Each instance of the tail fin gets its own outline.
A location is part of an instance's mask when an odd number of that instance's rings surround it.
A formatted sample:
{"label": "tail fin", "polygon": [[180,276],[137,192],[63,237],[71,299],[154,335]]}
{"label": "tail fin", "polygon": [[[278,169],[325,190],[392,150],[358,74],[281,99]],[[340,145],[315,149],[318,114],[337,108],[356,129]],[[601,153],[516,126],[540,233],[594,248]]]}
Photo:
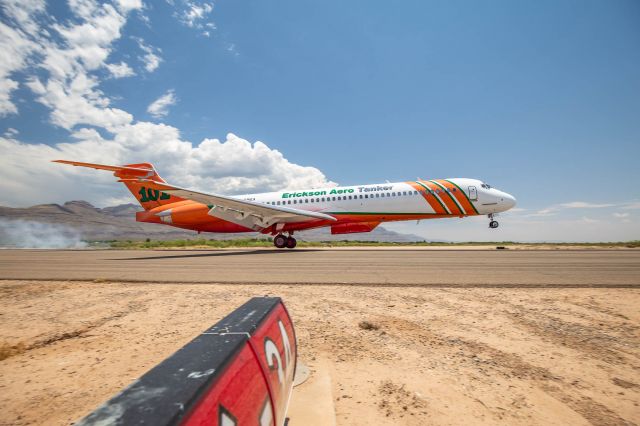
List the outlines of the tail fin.
{"label": "tail fin", "polygon": [[182,198],[178,197],[153,189],[147,187],[139,179],[146,179],[161,183],[166,183],[156,171],[153,165],[149,163],[142,163],[119,166],[114,166],[79,162],[63,160],[54,160],[54,162],[73,165],[74,166],[85,167],[103,170],[113,171],[115,177],[119,178],[119,182],[123,182],[145,210],[149,210],[159,206],[185,200]]}

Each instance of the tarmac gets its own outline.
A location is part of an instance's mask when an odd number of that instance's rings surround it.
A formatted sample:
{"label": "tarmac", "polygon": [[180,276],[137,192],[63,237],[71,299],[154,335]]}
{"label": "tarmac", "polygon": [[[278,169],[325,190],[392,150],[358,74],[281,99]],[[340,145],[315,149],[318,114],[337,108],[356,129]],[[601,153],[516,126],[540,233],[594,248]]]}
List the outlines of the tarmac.
{"label": "tarmac", "polygon": [[268,249],[175,250],[0,250],[0,279],[35,280],[59,280],[197,283],[240,284],[322,284],[329,285],[471,287],[595,287],[620,288],[640,286],[640,250],[440,250],[378,248],[374,249],[299,249],[288,251]]}

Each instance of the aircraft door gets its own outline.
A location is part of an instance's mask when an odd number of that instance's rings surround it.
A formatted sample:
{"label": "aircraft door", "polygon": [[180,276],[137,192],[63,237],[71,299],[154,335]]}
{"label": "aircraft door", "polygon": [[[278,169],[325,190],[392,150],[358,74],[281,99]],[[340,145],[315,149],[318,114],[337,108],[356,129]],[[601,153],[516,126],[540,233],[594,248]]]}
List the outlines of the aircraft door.
{"label": "aircraft door", "polygon": [[475,186],[469,186],[468,188],[469,196],[470,200],[476,201],[478,199],[477,194],[477,190]]}

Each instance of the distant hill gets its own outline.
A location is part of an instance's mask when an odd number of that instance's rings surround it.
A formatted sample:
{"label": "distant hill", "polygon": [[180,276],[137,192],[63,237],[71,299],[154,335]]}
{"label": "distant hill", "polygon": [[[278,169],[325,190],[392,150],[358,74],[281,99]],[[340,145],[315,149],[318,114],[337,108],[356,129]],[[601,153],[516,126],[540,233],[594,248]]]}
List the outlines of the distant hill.
{"label": "distant hill", "polygon": [[[103,208],[97,208],[85,201],[69,201],[62,205],[54,204],[46,204],[23,208],[15,208],[0,206],[0,245],[17,245],[14,240],[24,234],[34,233],[33,238],[38,238],[38,234],[44,232],[47,236],[61,234],[67,237],[89,241],[112,240],[142,240],[148,238],[160,240],[200,238],[221,239],[231,239],[241,237],[251,237],[261,235],[256,233],[231,234],[204,233],[199,235],[194,231],[183,230],[165,225],[135,222],[135,212],[141,210],[140,206],[133,204],[127,204]],[[329,227],[296,233],[296,239],[312,241],[355,240],[394,242],[404,242],[423,241],[424,238],[416,235],[397,233],[380,226],[371,233],[331,235]]]}

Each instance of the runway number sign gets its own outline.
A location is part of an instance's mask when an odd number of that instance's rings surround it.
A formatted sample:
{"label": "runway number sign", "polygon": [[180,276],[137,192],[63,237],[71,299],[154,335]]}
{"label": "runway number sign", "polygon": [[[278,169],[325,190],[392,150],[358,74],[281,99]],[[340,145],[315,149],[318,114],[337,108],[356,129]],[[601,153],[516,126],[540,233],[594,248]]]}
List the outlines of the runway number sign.
{"label": "runway number sign", "polygon": [[204,332],[79,422],[78,426],[110,424],[189,425],[208,425],[231,426],[243,425],[280,426],[284,425],[288,403],[292,392],[297,355],[296,339],[292,322],[281,299],[277,297],[257,297],[250,300]]}

